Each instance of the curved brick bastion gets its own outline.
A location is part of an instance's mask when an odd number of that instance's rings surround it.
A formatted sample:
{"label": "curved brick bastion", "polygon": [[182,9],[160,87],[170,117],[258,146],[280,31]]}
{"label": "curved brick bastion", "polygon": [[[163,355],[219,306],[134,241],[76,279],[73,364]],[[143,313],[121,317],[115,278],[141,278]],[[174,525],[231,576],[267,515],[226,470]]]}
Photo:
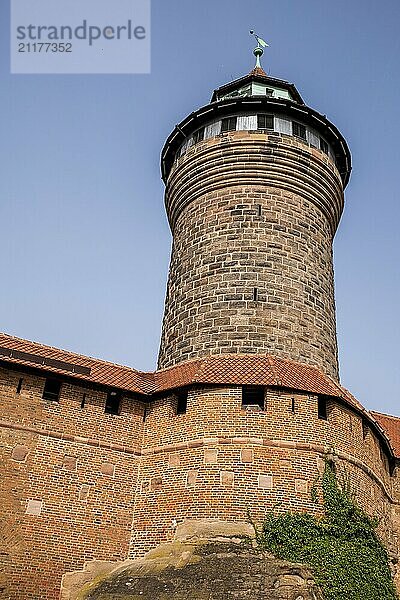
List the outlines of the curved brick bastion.
{"label": "curved brick bastion", "polygon": [[242,405],[242,386],[211,386],[197,385],[189,390],[186,414],[176,415],[178,398],[173,393],[154,400],[147,412],[140,471],[136,497],[131,557],[151,548],[159,539],[170,540],[174,533],[174,523],[193,518],[216,518],[230,520],[243,520],[250,517],[259,525],[266,511],[272,509],[317,512],[321,509],[312,501],[311,487],[319,488],[318,481],[323,471],[325,458],[334,459],[339,479],[348,477],[360,505],[370,514],[381,515],[380,532],[393,551],[396,546],[393,532],[392,511],[395,502],[391,460],[384,447],[380,433],[353,404],[334,397],[326,398],[326,420],[318,417],[318,394],[265,387],[265,410]]}

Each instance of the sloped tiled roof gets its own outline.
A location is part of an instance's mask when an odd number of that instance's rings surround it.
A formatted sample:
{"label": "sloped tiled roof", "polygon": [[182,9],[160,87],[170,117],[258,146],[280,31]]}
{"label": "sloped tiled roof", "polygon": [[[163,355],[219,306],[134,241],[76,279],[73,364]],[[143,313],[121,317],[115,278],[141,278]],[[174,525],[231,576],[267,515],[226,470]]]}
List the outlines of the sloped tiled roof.
{"label": "sloped tiled roof", "polygon": [[391,416],[373,411],[371,413],[381,426],[390,440],[393,449],[396,457],[400,459],[400,417]]}
{"label": "sloped tiled roof", "polygon": [[[152,375],[140,372],[128,367],[119,365],[66,351],[0,333],[0,360],[12,363],[35,368],[61,375],[66,375],[89,382],[118,388],[137,393],[147,394],[153,391]],[[12,354],[6,353],[8,349]]]}
{"label": "sloped tiled roof", "polygon": [[171,389],[192,383],[237,384],[252,384],[282,387],[306,391],[313,393],[337,396],[341,395],[342,389],[316,367],[306,365],[287,359],[280,358],[270,355],[253,355],[228,354],[207,357],[190,361],[159,371],[155,373],[156,390],[164,390]]}
{"label": "sloped tiled roof", "polygon": [[316,394],[321,394],[336,397],[360,412],[380,433],[384,439],[390,438],[396,456],[400,457],[400,418],[368,412],[349,392],[333,379],[316,367],[291,360],[270,355],[248,355],[238,354],[216,355],[184,362],[175,366],[153,372],[144,372],[98,359],[89,357],[0,333],[0,361],[38,369],[46,373],[52,373],[147,396],[194,384],[235,385],[260,385],[290,389]]}
{"label": "sloped tiled roof", "polygon": [[344,388],[316,367],[267,354],[260,355],[238,354],[214,355],[187,361],[174,366],[154,372],[142,372],[128,367],[89,357],[0,333],[0,360],[10,363],[33,367],[44,371],[72,377],[107,386],[147,395],[158,392],[166,391],[196,383],[201,384],[230,384],[234,385],[249,384],[281,387],[314,393],[340,397],[360,410],[364,410],[361,404]]}

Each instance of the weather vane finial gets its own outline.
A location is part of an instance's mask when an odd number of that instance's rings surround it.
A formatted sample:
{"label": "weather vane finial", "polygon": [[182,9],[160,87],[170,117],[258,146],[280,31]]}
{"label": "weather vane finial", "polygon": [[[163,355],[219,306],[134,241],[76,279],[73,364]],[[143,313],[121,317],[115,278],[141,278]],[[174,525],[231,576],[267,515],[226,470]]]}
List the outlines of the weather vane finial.
{"label": "weather vane finial", "polygon": [[260,59],[264,52],[263,48],[268,47],[269,47],[269,44],[255,33],[254,30],[250,30],[250,35],[254,36],[257,42],[257,46],[254,50],[253,52],[256,58],[256,63],[255,68],[259,68],[262,69]]}

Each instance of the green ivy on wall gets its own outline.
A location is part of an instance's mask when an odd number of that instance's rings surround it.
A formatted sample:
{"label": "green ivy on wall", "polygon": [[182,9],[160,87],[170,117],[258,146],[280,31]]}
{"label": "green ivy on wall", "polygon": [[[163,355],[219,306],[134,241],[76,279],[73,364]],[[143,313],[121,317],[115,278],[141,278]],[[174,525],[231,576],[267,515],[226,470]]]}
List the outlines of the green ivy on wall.
{"label": "green ivy on wall", "polygon": [[[287,513],[279,515],[268,513],[258,536],[258,542],[261,548],[270,551],[279,558],[306,564],[312,568],[317,582],[321,587],[325,600],[398,600],[391,574],[386,550],[378,538],[376,532],[377,521],[367,516],[356,504],[352,498],[349,486],[339,486],[331,463],[326,462],[322,482],[324,516],[319,518],[307,513]],[[315,488],[313,493],[316,498]]]}

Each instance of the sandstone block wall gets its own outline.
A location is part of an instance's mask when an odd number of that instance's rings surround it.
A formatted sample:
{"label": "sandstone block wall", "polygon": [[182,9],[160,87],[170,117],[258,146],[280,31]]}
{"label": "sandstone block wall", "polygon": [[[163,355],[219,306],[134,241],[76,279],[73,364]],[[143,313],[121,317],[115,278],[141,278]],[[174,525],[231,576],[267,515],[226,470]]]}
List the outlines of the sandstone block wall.
{"label": "sandstone block wall", "polygon": [[332,256],[332,241],[343,206],[342,182],[334,164],[325,154],[289,136],[238,131],[199,143],[178,160],[169,177],[166,193],[166,206],[173,233],[173,244],[159,361],[160,369],[188,359],[212,354],[268,352],[318,366],[336,378],[338,374]]}

